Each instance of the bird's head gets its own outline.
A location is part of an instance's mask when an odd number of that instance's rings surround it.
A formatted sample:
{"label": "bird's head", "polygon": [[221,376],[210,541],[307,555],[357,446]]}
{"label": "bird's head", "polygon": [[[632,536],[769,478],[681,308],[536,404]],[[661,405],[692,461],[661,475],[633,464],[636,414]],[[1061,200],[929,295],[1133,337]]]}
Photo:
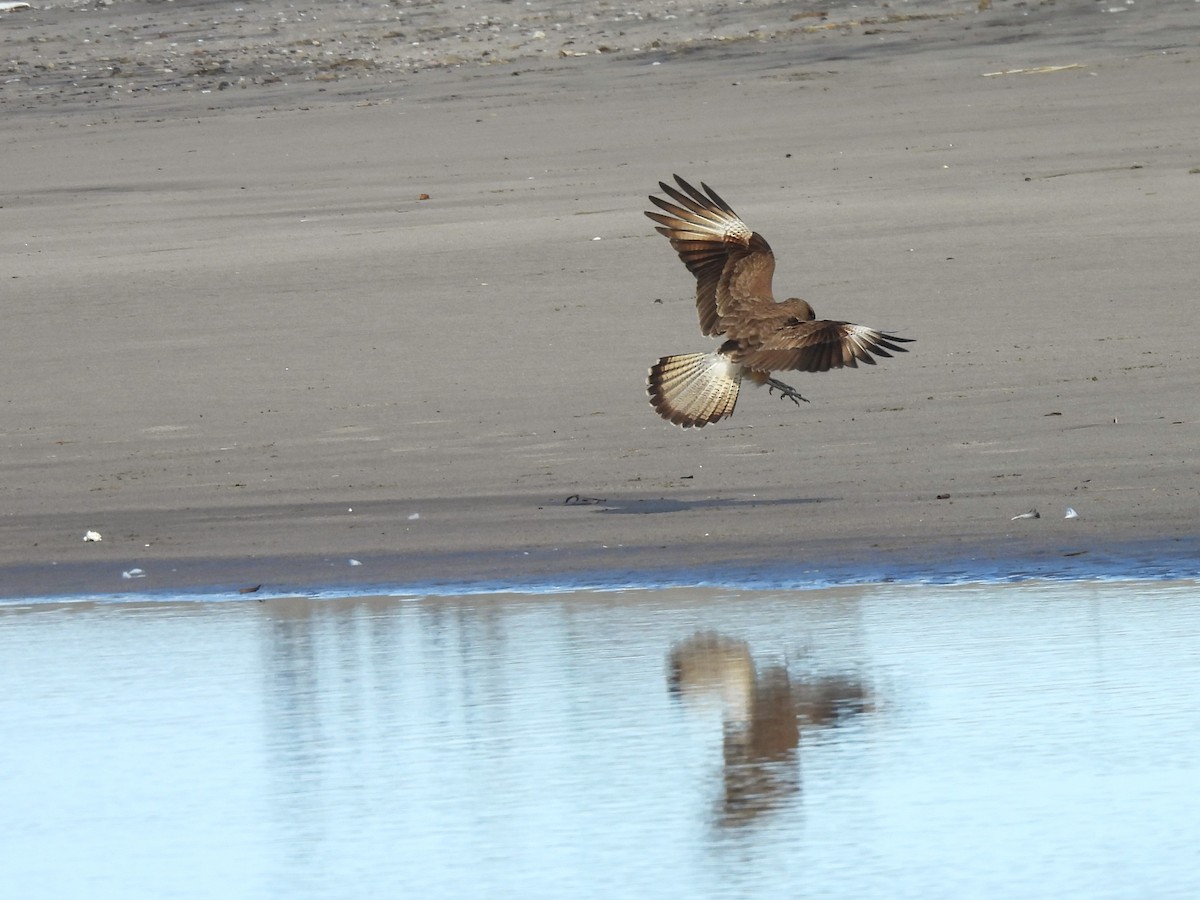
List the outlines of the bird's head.
{"label": "bird's head", "polygon": [[815,319],[815,313],[811,306],[803,299],[793,297],[784,302],[789,308],[789,312],[801,321],[810,321]]}

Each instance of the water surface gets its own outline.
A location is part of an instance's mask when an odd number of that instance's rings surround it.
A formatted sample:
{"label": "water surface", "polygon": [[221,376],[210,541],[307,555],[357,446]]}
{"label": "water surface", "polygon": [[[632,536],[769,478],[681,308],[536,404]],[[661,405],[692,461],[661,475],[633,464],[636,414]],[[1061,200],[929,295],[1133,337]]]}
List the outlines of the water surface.
{"label": "water surface", "polygon": [[0,866],[7,896],[20,897],[870,897],[1200,897],[1200,805],[1198,801],[1200,587],[1190,581],[939,587],[899,586],[749,592],[709,589],[417,598],[12,605],[0,607],[0,713],[5,802],[0,805]]}

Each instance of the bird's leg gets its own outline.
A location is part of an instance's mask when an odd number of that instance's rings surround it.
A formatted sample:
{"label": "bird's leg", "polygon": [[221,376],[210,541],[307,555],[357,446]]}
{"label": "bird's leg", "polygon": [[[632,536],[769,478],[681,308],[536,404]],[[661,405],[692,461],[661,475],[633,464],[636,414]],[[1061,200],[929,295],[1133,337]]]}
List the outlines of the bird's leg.
{"label": "bird's leg", "polygon": [[768,378],[765,382],[768,388],[769,393],[773,393],[777,389],[780,393],[780,399],[790,399],[799,407],[800,401],[809,402],[797,390],[786,384],[774,378]]}

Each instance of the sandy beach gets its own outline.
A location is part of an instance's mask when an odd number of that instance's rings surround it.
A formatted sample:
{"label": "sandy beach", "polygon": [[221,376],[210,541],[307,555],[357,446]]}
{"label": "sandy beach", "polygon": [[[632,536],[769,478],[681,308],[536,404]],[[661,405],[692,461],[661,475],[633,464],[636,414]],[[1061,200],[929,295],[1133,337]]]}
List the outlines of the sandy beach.
{"label": "sandy beach", "polygon": [[[113,0],[0,11],[0,220],[5,238],[0,478],[0,595],[96,593],[257,584],[299,591],[310,585],[554,579],[580,573],[753,571],[766,566],[960,569],[980,558],[1026,559],[1035,571],[1188,555],[1200,547],[1200,412],[1195,302],[1200,194],[1200,6],[1191,0],[877,3],[549,3],[233,4]],[[674,173],[712,185],[776,251],[776,296],[804,296],[821,316],[868,324],[915,339],[907,354],[858,370],[782,375],[812,402],[798,407],[746,385],[733,419],[688,432],[661,421],[646,402],[645,371],[659,356],[712,348],[698,330],[692,279],[643,214],[649,194]]]}

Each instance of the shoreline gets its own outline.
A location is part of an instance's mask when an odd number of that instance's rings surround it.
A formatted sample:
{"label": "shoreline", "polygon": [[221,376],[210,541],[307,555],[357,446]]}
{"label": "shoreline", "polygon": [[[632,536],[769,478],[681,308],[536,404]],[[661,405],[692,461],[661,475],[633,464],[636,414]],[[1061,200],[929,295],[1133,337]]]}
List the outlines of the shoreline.
{"label": "shoreline", "polygon": [[131,563],[65,563],[61,565],[11,565],[0,568],[0,608],[57,603],[264,601],[291,598],[334,600],[366,596],[452,596],[520,593],[534,595],[582,590],[604,591],[712,588],[747,590],[812,590],[852,586],[990,584],[1044,582],[1200,581],[1200,537],[1170,539],[1128,540],[1095,545],[1062,544],[1051,547],[1026,539],[972,546],[927,547],[915,557],[894,549],[868,554],[839,554],[830,541],[802,562],[786,562],[731,552],[721,561],[685,566],[665,565],[643,549],[625,548],[598,551],[462,552],[407,559],[395,556],[202,559],[161,559],[146,569]]}

